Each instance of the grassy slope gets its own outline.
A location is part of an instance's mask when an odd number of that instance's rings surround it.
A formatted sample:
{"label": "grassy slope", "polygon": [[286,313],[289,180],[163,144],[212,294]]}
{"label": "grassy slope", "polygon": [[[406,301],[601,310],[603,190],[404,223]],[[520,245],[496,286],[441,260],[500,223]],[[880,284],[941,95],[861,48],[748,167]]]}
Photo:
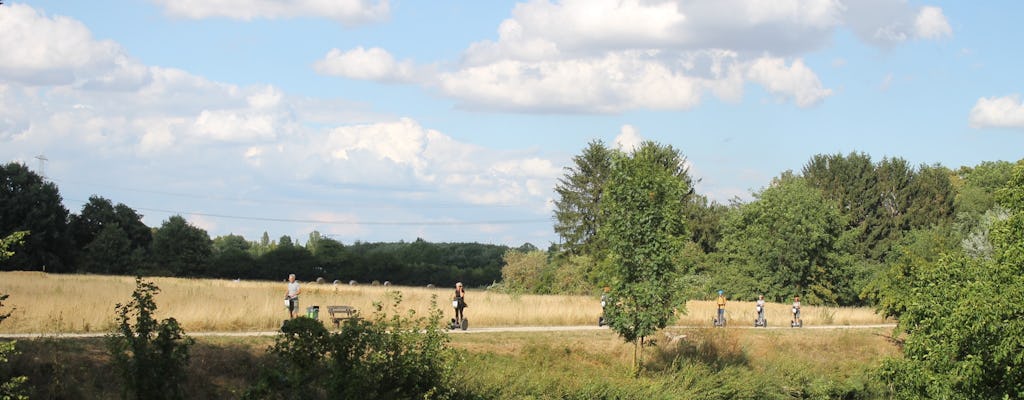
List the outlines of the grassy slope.
{"label": "grassy slope", "polygon": [[[452,346],[460,350],[464,358],[457,371],[466,398],[640,398],[644,399],[679,398],[869,398],[880,389],[869,384],[864,374],[884,356],[897,355],[897,348],[887,341],[887,329],[837,330],[686,329],[657,336],[654,345],[645,349],[646,371],[641,378],[631,378],[633,346],[624,343],[610,331],[590,331],[535,333],[487,333],[452,335]],[[110,368],[102,339],[40,339],[19,341],[20,356],[11,361],[16,373],[29,375],[34,398],[119,398],[118,379]],[[272,338],[203,338],[193,347],[189,381],[186,385],[189,398],[236,398],[256,376]]]}

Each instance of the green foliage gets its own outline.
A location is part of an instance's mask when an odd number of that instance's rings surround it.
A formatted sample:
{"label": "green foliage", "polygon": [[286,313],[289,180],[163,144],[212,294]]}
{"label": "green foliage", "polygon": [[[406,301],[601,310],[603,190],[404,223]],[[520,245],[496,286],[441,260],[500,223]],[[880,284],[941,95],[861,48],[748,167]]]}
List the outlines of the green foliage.
{"label": "green foliage", "polygon": [[874,164],[868,155],[861,153],[851,153],[847,155],[816,155],[803,169],[803,175],[811,186],[822,190],[826,198],[836,203],[847,222],[845,229],[855,233],[855,240],[851,241],[851,251],[871,260],[882,262],[887,261],[893,247],[907,230],[926,228],[932,225],[948,223],[954,214],[955,191],[951,180],[952,172],[938,165],[931,166],[923,165],[915,170],[906,160],[899,158],[886,158]]}
{"label": "green foliage", "polygon": [[825,199],[820,191],[810,186],[802,178],[785,175],[757,195],[758,200],[742,207],[727,223],[726,232],[720,245],[722,251],[712,279],[733,297],[753,299],[762,294],[775,301],[784,301],[806,293],[808,302],[828,304],[849,304],[855,302],[857,293],[852,287],[851,262],[840,247],[845,222],[834,203]]}
{"label": "green foliage", "polygon": [[120,203],[115,206],[110,200],[97,196],[91,196],[89,200],[82,208],[80,214],[72,214],[69,219],[68,229],[75,243],[75,261],[77,269],[84,272],[111,274],[126,274],[135,272],[148,255],[149,247],[152,240],[151,230],[141,221],[141,217],[136,211],[125,205]]}
{"label": "green foliage", "polygon": [[157,308],[154,298],[160,289],[154,284],[137,277],[135,289],[129,302],[123,305],[119,303],[115,307],[117,315],[117,331],[108,336],[108,348],[112,356],[114,366],[124,380],[124,396],[139,399],[183,399],[181,388],[183,381],[187,378],[186,369],[189,358],[189,349],[195,341],[186,336],[184,331],[173,317],[157,321],[153,315]]}
{"label": "green foliage", "polygon": [[270,350],[273,361],[263,372],[261,378],[246,395],[246,398],[273,399],[309,399],[348,398],[400,399],[419,398],[441,399],[450,397],[454,392],[453,369],[457,360],[456,355],[447,345],[449,337],[441,328],[442,313],[434,304],[428,317],[417,317],[412,310],[404,315],[398,311],[401,301],[401,292],[391,292],[391,305],[386,308],[378,303],[371,319],[349,319],[336,334],[328,332],[319,321],[306,318],[300,318],[286,322],[282,329],[284,334],[278,337]]}
{"label": "green foliage", "polygon": [[25,237],[29,236],[29,231],[16,231],[0,239],[0,261],[6,260],[16,253],[10,248],[23,244]]}
{"label": "green foliage", "polygon": [[906,334],[903,359],[888,359],[879,370],[879,376],[888,383],[898,398],[1019,398],[1024,397],[1024,311],[1019,303],[1024,296],[1024,164],[1018,166],[1006,186],[997,192],[997,201],[1010,212],[1009,218],[995,223],[991,231],[994,258],[970,258],[959,251],[947,252],[935,262],[924,261],[897,265],[898,271],[893,274],[900,279],[883,293],[885,311],[898,315],[900,330]]}
{"label": "green foliage", "polygon": [[546,293],[550,291],[550,282],[545,282],[545,277],[548,267],[547,254],[541,251],[521,252],[517,250],[507,250],[503,257],[504,265],[502,269],[502,284],[504,290],[513,293]]}
{"label": "green foliage", "polygon": [[555,294],[590,294],[600,285],[601,277],[601,272],[593,258],[585,255],[564,255],[552,260],[547,252],[535,250],[525,252],[515,249],[509,249],[503,257],[505,264],[502,268],[502,280],[498,288],[508,293]]}
{"label": "green foliage", "polygon": [[[19,354],[16,349],[16,341],[10,341],[6,342],[0,342],[0,399],[5,400],[23,400],[28,398],[26,394],[25,384],[28,378],[24,376],[15,376],[7,370],[7,366],[11,358]],[[20,243],[28,233],[27,231],[18,231],[0,239],[0,261],[12,256],[13,252],[9,250],[10,247]],[[3,313],[3,303],[10,295],[0,292],[0,323],[7,319],[14,310]]]}
{"label": "green foliage", "polygon": [[48,272],[70,272],[72,263],[71,256],[72,242],[67,232],[68,210],[64,207],[57,187],[54,183],[46,181],[23,164],[9,163],[0,167],[0,236],[6,236],[18,231],[29,231],[33,234],[25,238],[24,242],[11,250],[17,250],[17,253],[5,260],[0,261],[0,268],[7,270],[18,269],[44,270]]}
{"label": "green foliage", "polygon": [[[666,168],[659,147],[648,141],[633,153],[632,157],[620,156],[615,159],[612,174],[607,185],[601,207],[604,223],[599,232],[602,241],[608,245],[610,282],[609,304],[605,309],[605,316],[609,326],[625,340],[641,345],[645,338],[665,326],[684,302],[677,287],[679,267],[676,263],[687,235],[682,215],[684,201],[690,193],[689,181],[677,177],[675,168]],[[638,372],[642,361],[636,363]]]}
{"label": "green foliage", "polygon": [[603,191],[611,171],[614,151],[606,147],[602,141],[596,140],[589,143],[582,154],[573,158],[574,166],[566,168],[566,175],[560,179],[555,188],[558,197],[555,201],[555,231],[562,239],[561,249],[573,255],[585,254],[594,255],[604,248],[599,243],[598,230],[602,223],[600,208]]}
{"label": "green foliage", "polygon": [[[5,400],[21,400],[28,399],[25,385],[28,380],[26,376],[14,376],[8,368],[8,364],[12,358],[20,354],[16,349],[16,341],[5,341],[0,343],[0,399]],[[0,294],[0,323],[10,316],[11,312],[3,313],[3,302],[10,296],[7,294]],[[12,238],[8,237],[0,242],[0,259],[8,256],[1,252],[6,248],[7,240]]]}
{"label": "green foliage", "polygon": [[207,264],[212,255],[212,242],[205,230],[191,225],[182,216],[176,215],[166,220],[154,234],[152,246],[152,256],[153,268],[152,272],[160,274],[166,274],[178,276],[200,276],[207,272]]}

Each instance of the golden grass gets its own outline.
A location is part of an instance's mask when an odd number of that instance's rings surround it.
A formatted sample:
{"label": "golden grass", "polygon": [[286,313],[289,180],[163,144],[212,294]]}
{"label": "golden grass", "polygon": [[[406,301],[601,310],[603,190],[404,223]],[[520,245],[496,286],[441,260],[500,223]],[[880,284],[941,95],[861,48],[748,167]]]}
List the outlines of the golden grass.
{"label": "golden grass", "polygon": [[[806,326],[811,325],[867,325],[889,323],[894,321],[887,320],[870,308],[862,307],[840,307],[810,306],[803,304],[801,312],[801,318]],[[679,317],[679,324],[686,325],[710,325],[716,314],[717,307],[714,301],[688,301],[687,306],[687,314]],[[753,326],[753,322],[756,317],[755,302],[728,301],[726,305],[726,319],[729,326]],[[791,304],[766,303],[765,309],[768,326],[788,327],[792,319]]]}
{"label": "golden grass", "polygon": [[[134,278],[118,276],[47,274],[36,272],[0,272],[0,293],[10,294],[3,311],[14,309],[11,317],[0,324],[0,333],[69,333],[110,331],[115,319],[114,304],[128,302],[134,287]],[[187,331],[259,331],[276,330],[288,315],[283,302],[285,282],[215,280],[211,279],[150,278],[162,291],[156,296],[157,318],[175,317]],[[595,325],[601,310],[597,297],[556,295],[513,295],[468,289],[466,314],[471,327]],[[319,304],[321,320],[326,320],[326,305],[351,305],[367,314],[372,312],[374,302],[386,301],[386,291],[401,291],[403,299],[401,309],[411,309],[425,316],[434,295],[446,319],[455,316],[450,304],[453,288],[426,288],[334,285],[303,282],[300,308]],[[804,322],[809,325],[838,324],[870,324],[884,322],[871,309],[804,307]],[[716,308],[712,302],[691,301],[687,304],[688,314],[680,317],[678,323],[685,325],[709,325]],[[732,326],[747,325],[753,321],[753,303],[730,302],[727,307],[729,320]],[[787,305],[771,304],[767,306],[769,325],[784,326],[789,322]]]}

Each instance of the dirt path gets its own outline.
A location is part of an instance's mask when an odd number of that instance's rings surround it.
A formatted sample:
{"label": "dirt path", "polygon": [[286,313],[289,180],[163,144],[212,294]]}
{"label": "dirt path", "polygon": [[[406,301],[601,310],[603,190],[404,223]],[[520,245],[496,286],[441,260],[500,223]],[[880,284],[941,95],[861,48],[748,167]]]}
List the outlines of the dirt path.
{"label": "dirt path", "polygon": [[[471,328],[465,331],[459,330],[447,331],[454,334],[491,333],[536,332],[590,331],[595,330],[605,330],[610,328],[587,325],[580,325],[576,326],[516,326]],[[0,333],[0,338],[5,339],[61,338],[95,338],[104,337],[107,333]],[[241,337],[274,336],[280,333],[276,331],[249,331],[245,332],[191,332],[187,335],[194,337]],[[799,329],[814,330],[874,329],[895,328],[896,324],[872,324],[870,325],[828,325],[820,326],[808,325]],[[751,326],[731,326],[724,329],[748,329],[785,330],[796,328],[780,326],[772,326],[765,328],[755,328]],[[669,329],[686,329],[707,328],[711,326],[689,326],[670,326]]]}

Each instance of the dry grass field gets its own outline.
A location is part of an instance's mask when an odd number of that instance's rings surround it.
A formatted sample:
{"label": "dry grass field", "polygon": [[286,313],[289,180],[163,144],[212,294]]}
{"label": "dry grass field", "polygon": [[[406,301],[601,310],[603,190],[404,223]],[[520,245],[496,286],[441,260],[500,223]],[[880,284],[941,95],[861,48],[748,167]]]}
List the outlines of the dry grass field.
{"label": "dry grass field", "polygon": [[[9,294],[4,311],[14,310],[12,316],[0,325],[0,333],[77,333],[110,331],[115,318],[114,304],[128,302],[134,287],[134,278],[117,276],[47,274],[36,272],[0,272],[0,292]],[[156,297],[158,318],[174,317],[189,332],[216,331],[275,331],[287,316],[283,301],[285,282],[272,282],[169,278],[151,278],[162,290]],[[593,325],[602,312],[597,297],[549,295],[513,295],[468,289],[466,315],[472,327]],[[434,295],[446,318],[453,316],[450,304],[451,288],[427,288],[333,285],[303,282],[300,308],[319,304],[321,320],[325,320],[327,305],[351,305],[366,314],[372,312],[374,303],[387,300],[387,291],[400,291],[403,299],[400,309],[414,309],[418,315],[426,315]],[[883,323],[883,319],[867,308],[834,308],[804,306],[803,318],[806,325],[854,325]],[[687,305],[688,315],[680,315],[679,325],[710,325],[715,307],[712,302],[691,301]],[[727,306],[727,318],[732,326],[749,326],[754,319],[753,302],[730,302]],[[770,326],[788,326],[789,305],[768,304],[767,317]]]}

